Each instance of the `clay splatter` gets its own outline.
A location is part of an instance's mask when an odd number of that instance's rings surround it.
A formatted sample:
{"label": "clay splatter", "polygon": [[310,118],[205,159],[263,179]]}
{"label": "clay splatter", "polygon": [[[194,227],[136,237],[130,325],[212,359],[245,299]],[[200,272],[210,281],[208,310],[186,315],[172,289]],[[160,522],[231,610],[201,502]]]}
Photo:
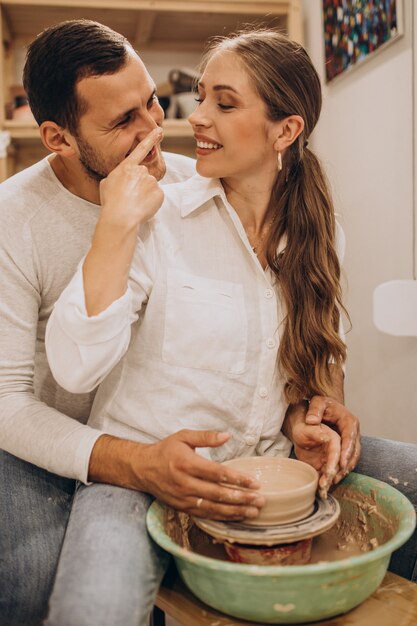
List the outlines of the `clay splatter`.
{"label": "clay splatter", "polygon": [[290,603],[287,604],[283,604],[277,603],[273,605],[273,609],[278,612],[286,613],[292,611],[295,607],[295,605]]}

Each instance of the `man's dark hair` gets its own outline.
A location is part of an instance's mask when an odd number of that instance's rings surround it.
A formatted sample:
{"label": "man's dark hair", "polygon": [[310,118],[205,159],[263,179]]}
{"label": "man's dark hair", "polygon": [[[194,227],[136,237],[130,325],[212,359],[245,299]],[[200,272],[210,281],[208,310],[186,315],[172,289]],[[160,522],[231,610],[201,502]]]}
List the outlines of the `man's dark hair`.
{"label": "man's dark hair", "polygon": [[83,19],[62,22],[43,31],[28,47],[23,75],[23,82],[34,117],[39,125],[43,122],[49,120],[68,130],[73,134],[77,133],[79,118],[86,110],[87,104],[76,95],[76,85],[79,80],[88,77],[115,73],[124,66],[130,45],[125,37],[100,23]]}

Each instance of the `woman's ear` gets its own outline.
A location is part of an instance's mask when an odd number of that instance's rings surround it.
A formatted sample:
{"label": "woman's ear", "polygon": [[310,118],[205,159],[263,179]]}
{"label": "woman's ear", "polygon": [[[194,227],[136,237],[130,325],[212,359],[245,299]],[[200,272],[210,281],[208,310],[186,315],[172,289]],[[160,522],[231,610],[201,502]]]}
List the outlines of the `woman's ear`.
{"label": "woman's ear", "polygon": [[65,157],[71,157],[75,155],[77,151],[76,148],[76,141],[72,135],[54,122],[50,121],[45,121],[40,126],[40,131],[41,139],[45,147],[50,151]]}
{"label": "woman's ear", "polygon": [[279,152],[283,152],[287,148],[294,142],[303,131],[305,126],[303,118],[298,115],[292,115],[279,122],[278,135],[274,144],[274,149]]}

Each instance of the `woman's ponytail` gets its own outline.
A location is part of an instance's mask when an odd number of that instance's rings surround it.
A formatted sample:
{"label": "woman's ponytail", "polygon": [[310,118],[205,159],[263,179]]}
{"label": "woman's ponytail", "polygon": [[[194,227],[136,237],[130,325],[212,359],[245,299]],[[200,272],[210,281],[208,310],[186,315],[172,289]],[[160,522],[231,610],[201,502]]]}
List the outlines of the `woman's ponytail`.
{"label": "woman's ponytail", "polygon": [[[336,249],[336,227],[333,207],[325,178],[318,160],[311,150],[304,148],[302,156],[285,175],[287,180],[283,183],[278,179],[275,192],[271,199],[273,211],[279,216],[267,246],[267,260],[277,277],[285,307],[285,319],[280,341],[279,364],[286,381],[286,394],[289,402],[296,402],[303,398],[317,394],[324,395],[331,393],[332,378],[330,363],[342,364],[346,357],[346,347],[339,335],[341,303],[340,266]],[[277,256],[278,243],[284,240],[286,244],[283,252]]]}

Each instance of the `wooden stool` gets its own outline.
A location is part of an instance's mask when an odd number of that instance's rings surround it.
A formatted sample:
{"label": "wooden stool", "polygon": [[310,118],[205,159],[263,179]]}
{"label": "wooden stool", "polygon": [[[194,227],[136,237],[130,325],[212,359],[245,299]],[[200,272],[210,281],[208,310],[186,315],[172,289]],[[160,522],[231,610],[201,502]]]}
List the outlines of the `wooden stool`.
{"label": "wooden stool", "polygon": [[[394,574],[388,572],[380,586],[365,602],[348,613],[328,620],[320,621],[320,626],[417,626],[417,585]],[[182,626],[266,626],[266,625],[237,619],[214,610],[201,602],[187,589],[174,571],[169,573],[162,585],[157,596],[156,603],[151,621],[151,626],[165,626],[165,615],[170,616]]]}

